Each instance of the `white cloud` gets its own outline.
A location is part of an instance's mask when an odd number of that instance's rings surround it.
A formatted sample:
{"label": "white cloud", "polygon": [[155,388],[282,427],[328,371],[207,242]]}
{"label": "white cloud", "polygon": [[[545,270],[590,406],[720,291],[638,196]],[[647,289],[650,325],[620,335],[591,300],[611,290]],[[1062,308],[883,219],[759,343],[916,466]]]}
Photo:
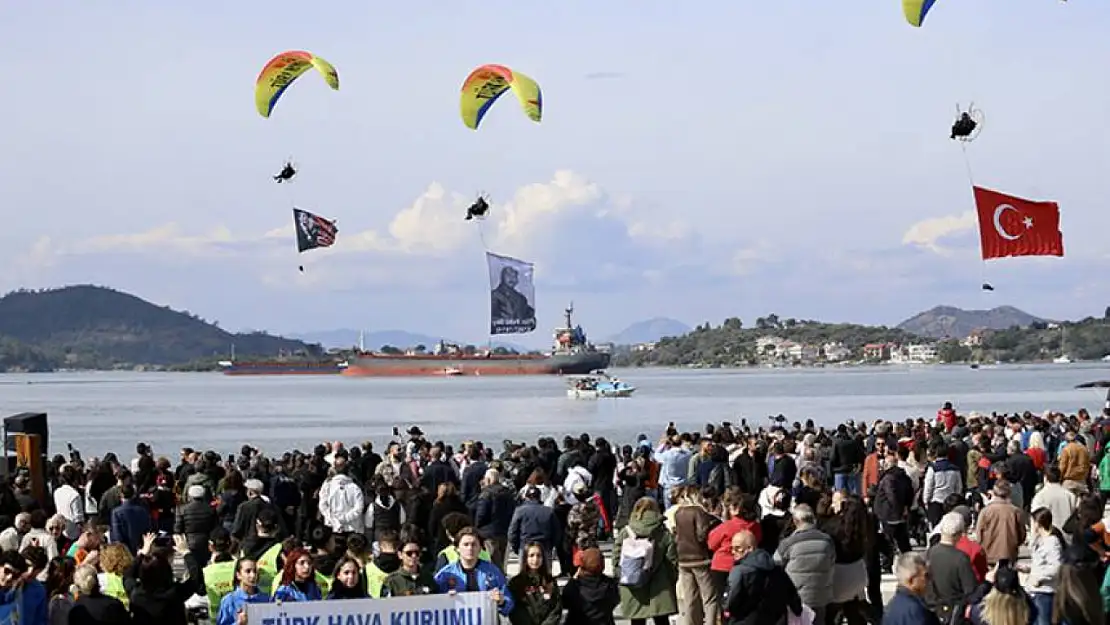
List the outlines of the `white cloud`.
{"label": "white cloud", "polygon": [[[445,283],[467,271],[485,242],[494,251],[536,262],[540,281],[579,288],[604,283],[638,282],[645,277],[664,275],[680,260],[688,265],[698,236],[691,225],[660,210],[650,211],[631,198],[610,196],[600,185],[575,172],[560,169],[548,181],[523,185],[502,202],[492,197],[490,217],[480,222],[464,220],[465,208],[475,199],[432,182],[411,204],[398,210],[385,225],[359,230],[340,215],[338,240],[334,247],[295,256],[293,223],[273,224],[254,233],[233,231],[221,224],[203,233],[174,222],[133,233],[103,234],[71,242],[42,238],[24,258],[23,275],[33,266],[69,279],[95,271],[93,257],[147,256],[151,261],[135,265],[137,271],[155,272],[158,263],[218,264],[226,268],[230,258],[239,272],[254,275],[261,283],[274,287],[294,286],[324,288],[342,286],[411,284],[421,289]],[[290,268],[303,263],[306,270],[290,277]],[[697,258],[706,258],[706,251],[698,249]],[[97,280],[100,276],[84,275],[82,279]]]}
{"label": "white cloud", "polygon": [[953,235],[974,230],[978,224],[975,211],[969,211],[960,215],[926,219],[913,224],[904,234],[902,240],[903,245],[912,245],[924,248],[942,255],[947,255],[951,253],[950,249],[940,245],[940,241]]}

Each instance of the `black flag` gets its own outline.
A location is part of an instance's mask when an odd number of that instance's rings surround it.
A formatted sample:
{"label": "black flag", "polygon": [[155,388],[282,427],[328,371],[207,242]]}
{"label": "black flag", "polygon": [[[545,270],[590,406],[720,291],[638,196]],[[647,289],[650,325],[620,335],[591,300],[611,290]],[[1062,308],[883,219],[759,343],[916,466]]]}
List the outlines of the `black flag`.
{"label": "black flag", "polygon": [[296,231],[298,251],[303,252],[313,249],[329,247],[334,244],[338,231],[335,222],[301,209],[294,208],[293,212]]}

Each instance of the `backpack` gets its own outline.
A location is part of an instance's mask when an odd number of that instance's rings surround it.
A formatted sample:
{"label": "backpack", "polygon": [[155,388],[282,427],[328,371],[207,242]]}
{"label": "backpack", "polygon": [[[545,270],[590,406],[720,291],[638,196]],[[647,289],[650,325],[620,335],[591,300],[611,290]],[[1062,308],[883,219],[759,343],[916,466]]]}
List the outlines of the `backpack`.
{"label": "backpack", "polygon": [[626,537],[621,544],[619,567],[619,585],[633,588],[645,587],[651,579],[654,557],[654,546],[650,538],[640,538],[633,535],[630,529],[626,528]]}

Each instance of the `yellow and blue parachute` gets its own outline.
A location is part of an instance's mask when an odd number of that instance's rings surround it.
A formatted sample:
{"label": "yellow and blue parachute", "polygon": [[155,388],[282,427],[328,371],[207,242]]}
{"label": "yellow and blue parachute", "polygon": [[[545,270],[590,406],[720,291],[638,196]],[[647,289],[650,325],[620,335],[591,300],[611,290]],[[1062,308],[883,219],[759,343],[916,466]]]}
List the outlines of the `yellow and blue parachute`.
{"label": "yellow and blue parachute", "polygon": [[539,85],[531,78],[502,65],[488,64],[474,69],[463,83],[460,98],[460,109],[463,122],[469,128],[476,130],[487,111],[502,94],[511,88],[516,95],[525,114],[533,121],[540,122],[542,117],[542,97]]}
{"label": "yellow and blue parachute", "polygon": [[337,70],[324,59],[306,51],[286,51],[275,56],[264,66],[256,81],[255,97],[257,110],[262,117],[268,118],[277,102],[288,87],[311,67],[321,73],[329,86],[334,90],[339,90],[339,82]]}
{"label": "yellow and blue parachute", "polygon": [[902,0],[905,17],[909,24],[915,27],[921,27],[926,16],[937,0]]}

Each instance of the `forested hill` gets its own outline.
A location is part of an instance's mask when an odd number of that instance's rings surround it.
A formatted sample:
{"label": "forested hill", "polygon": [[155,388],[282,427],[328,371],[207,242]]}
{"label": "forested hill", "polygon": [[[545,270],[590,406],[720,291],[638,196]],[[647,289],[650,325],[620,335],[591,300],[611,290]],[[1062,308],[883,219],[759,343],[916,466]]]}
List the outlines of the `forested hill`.
{"label": "forested hill", "polygon": [[135,296],[104,287],[82,285],[39,291],[17,290],[0,298],[0,370],[22,369],[39,370],[62,367],[81,368],[106,368],[141,365],[171,365],[226,357],[233,343],[238,355],[274,357],[279,353],[318,353],[320,347],[263,333],[230,333],[186,311],[177,311],[151,303]]}
{"label": "forested hill", "polygon": [[756,319],[755,327],[746,328],[739,318],[726,319],[719,327],[713,327],[707,323],[682,336],[663,338],[649,350],[633,351],[622,355],[620,364],[638,366],[651,365],[666,366],[689,365],[714,366],[738,366],[758,364],[772,348],[765,345],[761,348],[757,341],[766,337],[775,337],[780,340],[819,347],[827,343],[839,343],[857,357],[865,344],[873,343],[909,343],[922,340],[911,333],[896,328],[874,327],[843,323],[837,324],[808,320],[782,319],[774,314]]}

